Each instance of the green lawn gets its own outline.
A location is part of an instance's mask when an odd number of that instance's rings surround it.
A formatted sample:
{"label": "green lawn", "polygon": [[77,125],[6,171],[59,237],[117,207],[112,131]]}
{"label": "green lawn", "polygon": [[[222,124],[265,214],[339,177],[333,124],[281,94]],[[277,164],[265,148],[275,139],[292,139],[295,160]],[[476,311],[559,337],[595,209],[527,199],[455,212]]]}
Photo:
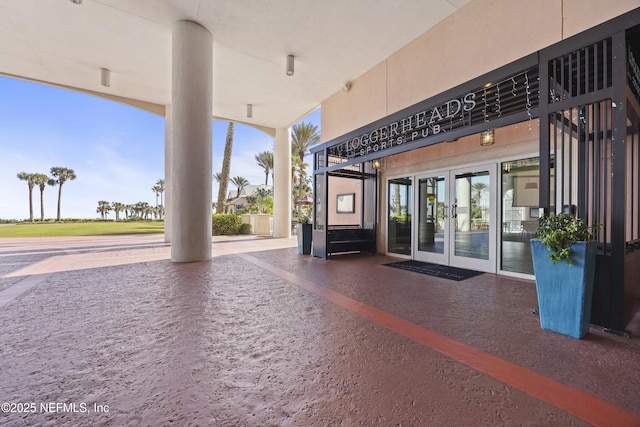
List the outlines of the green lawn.
{"label": "green lawn", "polygon": [[132,222],[124,221],[119,222],[54,223],[34,224],[27,223],[0,225],[0,238],[25,237],[77,236],[110,235],[133,234],[141,234],[164,233],[164,221],[136,221]]}

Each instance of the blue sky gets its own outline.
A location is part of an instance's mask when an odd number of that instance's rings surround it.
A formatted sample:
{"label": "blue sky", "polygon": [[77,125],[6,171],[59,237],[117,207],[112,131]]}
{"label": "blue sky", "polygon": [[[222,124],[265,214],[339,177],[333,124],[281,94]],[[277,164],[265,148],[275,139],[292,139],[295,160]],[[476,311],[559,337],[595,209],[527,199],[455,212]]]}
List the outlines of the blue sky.
{"label": "blue sky", "polygon": [[[57,165],[75,170],[78,179],[63,184],[61,216],[65,218],[96,218],[97,201],[102,200],[132,204],[142,201],[155,206],[155,195],[150,189],[164,174],[164,118],[118,103],[66,90],[0,76],[0,219],[23,219],[29,216],[27,183],[18,179],[16,175],[21,172],[49,174],[50,168]],[[273,138],[248,126],[235,124],[231,176],[244,176],[252,184],[264,184],[264,171],[255,163],[254,155],[262,151],[273,151]],[[228,122],[213,121],[213,172],[220,172]],[[47,187],[44,192],[45,218],[56,218],[58,187]],[[35,218],[40,217],[39,190],[36,186],[33,195]],[[320,126],[320,113],[318,109],[304,120]],[[213,201],[217,199],[217,184],[214,180]]]}

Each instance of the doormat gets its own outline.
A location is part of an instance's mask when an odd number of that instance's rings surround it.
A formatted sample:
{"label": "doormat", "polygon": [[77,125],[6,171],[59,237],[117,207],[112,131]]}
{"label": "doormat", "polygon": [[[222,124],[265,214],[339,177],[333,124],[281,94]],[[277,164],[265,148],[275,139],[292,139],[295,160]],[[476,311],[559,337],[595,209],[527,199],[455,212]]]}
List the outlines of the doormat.
{"label": "doormat", "polygon": [[483,274],[483,272],[442,265],[428,263],[412,260],[404,261],[385,264],[384,265],[405,270],[452,280],[456,281],[460,281]]}

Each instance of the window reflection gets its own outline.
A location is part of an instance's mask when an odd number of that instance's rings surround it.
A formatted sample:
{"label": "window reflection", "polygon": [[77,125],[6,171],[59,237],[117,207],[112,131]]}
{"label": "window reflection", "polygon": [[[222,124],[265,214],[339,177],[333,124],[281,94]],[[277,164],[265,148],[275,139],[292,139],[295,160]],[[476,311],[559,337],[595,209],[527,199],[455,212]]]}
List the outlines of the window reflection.
{"label": "window reflection", "polygon": [[407,255],[411,255],[411,223],[412,201],[412,177],[403,177],[389,180],[388,185],[388,233],[388,252]]}
{"label": "window reflection", "polygon": [[539,158],[532,158],[502,163],[501,168],[502,190],[502,228],[501,235],[502,255],[501,270],[533,275],[533,267],[530,248],[530,239],[535,237],[539,211],[538,207],[539,199]]}

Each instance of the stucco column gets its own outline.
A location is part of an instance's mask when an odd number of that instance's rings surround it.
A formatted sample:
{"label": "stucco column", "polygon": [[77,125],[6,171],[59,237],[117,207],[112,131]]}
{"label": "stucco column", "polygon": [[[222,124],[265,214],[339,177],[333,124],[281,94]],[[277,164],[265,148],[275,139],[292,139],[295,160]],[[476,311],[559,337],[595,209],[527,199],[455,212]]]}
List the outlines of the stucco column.
{"label": "stucco column", "polygon": [[458,231],[471,231],[471,178],[456,178],[455,184],[456,186],[457,210]]}
{"label": "stucco column", "polygon": [[274,172],[273,176],[274,184],[274,209],[273,236],[279,238],[291,237],[291,133],[290,128],[277,128],[276,131],[274,145]]}
{"label": "stucco column", "polygon": [[173,27],[172,48],[171,163],[171,260],[175,262],[189,262],[207,260],[211,259],[212,239],[212,74],[213,60],[212,56],[213,40],[211,33],[199,24],[189,21],[177,21]]}
{"label": "stucco column", "polygon": [[164,240],[167,244],[171,242],[171,220],[173,217],[171,210],[172,205],[171,202],[171,189],[172,187],[171,182],[172,178],[171,169],[171,158],[172,160],[171,152],[172,146],[171,142],[172,138],[171,127],[171,105],[165,105],[165,154],[164,177],[165,181],[164,198]]}

